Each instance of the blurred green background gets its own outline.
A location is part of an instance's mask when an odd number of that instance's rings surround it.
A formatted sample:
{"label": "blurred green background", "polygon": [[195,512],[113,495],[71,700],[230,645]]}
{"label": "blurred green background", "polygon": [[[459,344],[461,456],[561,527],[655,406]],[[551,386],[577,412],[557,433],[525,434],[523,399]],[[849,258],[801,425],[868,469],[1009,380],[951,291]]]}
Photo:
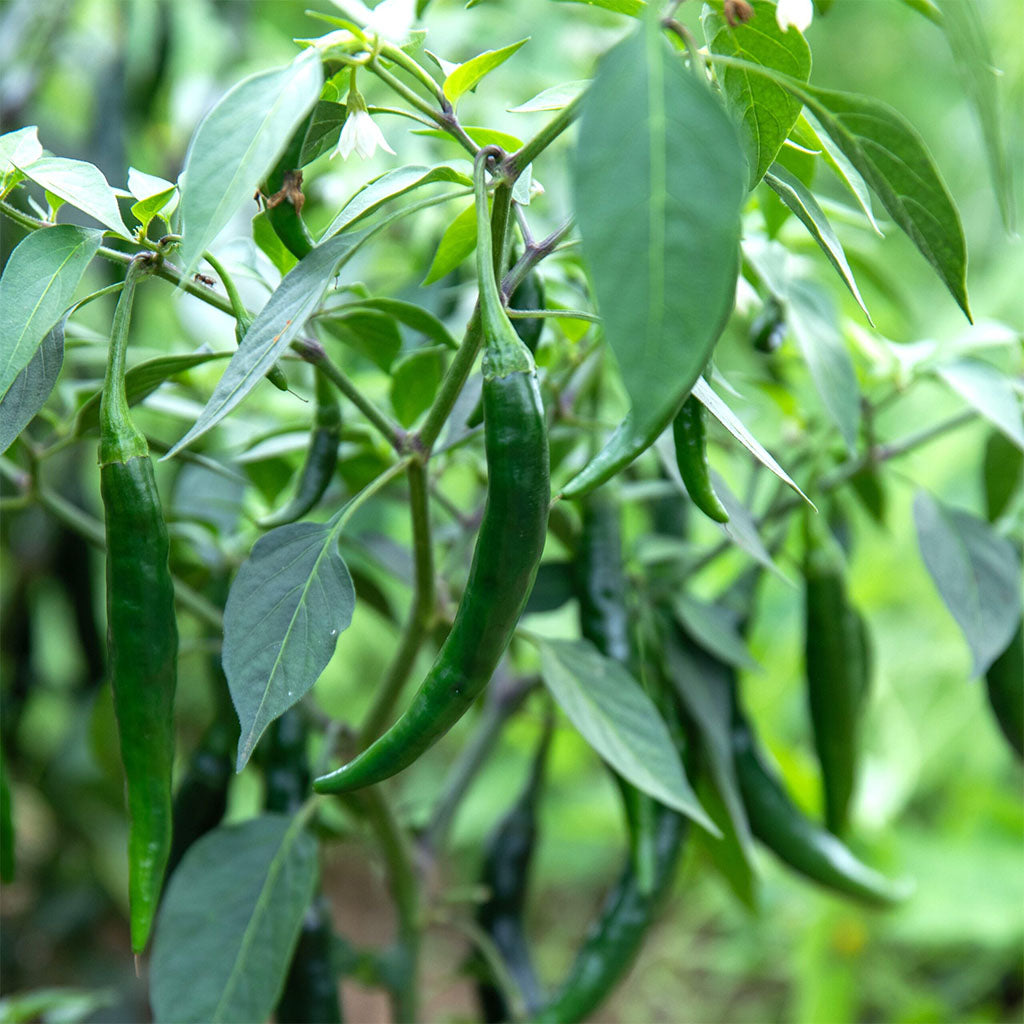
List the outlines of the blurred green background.
{"label": "blurred green background", "polygon": [[[761,908],[755,914],[738,905],[714,870],[708,848],[693,842],[670,905],[633,972],[599,1019],[626,1022],[909,1022],[1020,1021],[1024,1012],[1024,811],[1021,773],[993,724],[964,642],[918,559],[909,502],[920,484],[958,505],[980,512],[979,460],[987,430],[976,424],[897,464],[886,476],[892,513],[885,529],[850,505],[855,544],[851,590],[874,631],[878,664],[866,735],[867,765],[855,815],[858,838],[884,868],[915,877],[918,892],[903,908],[883,914],[863,911],[802,885],[765,856]],[[28,693],[17,723],[20,758],[13,768],[20,878],[3,892],[0,943],[3,994],[54,985],[112,992],[78,1008],[89,1020],[132,1021],[144,1012],[144,985],[134,979],[123,926],[124,835],[109,694],[95,686],[103,664],[74,640],[76,604],[51,568],[61,560],[100,596],[100,562],[82,546],[57,550],[53,523],[40,513],[22,513],[3,524],[3,684]],[[288,61],[294,38],[321,34],[302,2],[213,2],[209,0],[7,0],[0,8],[0,131],[35,123],[48,150],[96,162],[114,185],[124,185],[128,166],[175,179],[194,124],[213,101],[244,74]],[[840,0],[809,29],[816,84],[876,95],[900,109],[924,136],[962,212],[971,257],[969,283],[978,320],[1024,326],[1021,244],[1007,237],[999,221],[975,123],[941,32],[898,0]],[[426,16],[427,46],[451,61],[531,35],[531,43],[465,102],[464,120],[528,136],[544,116],[504,113],[549,85],[591,75],[595,58],[625,29],[624,20],[587,6],[534,1],[463,4],[434,0]],[[623,857],[622,823],[614,788],[582,741],[566,727],[557,733],[531,916],[543,976],[558,978]],[[750,710],[798,799],[812,810],[820,799],[800,680],[800,591],[772,577],[763,589],[751,649],[764,670],[744,677]],[[894,231],[882,241],[858,224],[839,225],[881,334],[897,342],[957,346],[967,327],[927,266]],[[459,813],[447,876],[455,885],[473,880],[479,843],[512,798],[530,757],[538,717],[532,707],[511,727]],[[381,674],[394,634],[373,611],[361,609],[314,693],[322,707],[352,717],[367,700],[356,681]],[[146,290],[133,346],[138,352],[190,349],[210,338],[221,348],[232,331],[229,319],[154,288]],[[326,881],[342,926],[366,942],[388,928],[387,896],[361,848],[343,844],[328,854]],[[1013,164],[1020,170],[1024,141],[1024,3],[1005,0],[980,4],[1003,78]],[[417,288],[445,216],[432,211],[358,269],[364,280],[390,294]],[[459,936],[438,926],[427,945],[425,1006],[429,1019],[473,1019]],[[379,153],[370,164],[321,160],[307,173],[308,219],[315,228],[391,157]],[[207,715],[203,638],[185,624],[179,712],[186,749]],[[883,437],[895,437],[960,408],[946,390],[926,383],[878,424]],[[471,722],[428,756],[402,791],[403,809],[414,822],[433,796]],[[536,232],[557,224],[567,205],[564,147],[537,169],[546,192],[530,209]],[[404,162],[458,154],[407,132],[406,122],[380,121]],[[96,509],[90,445],[75,448],[61,466],[86,506]],[[147,413],[146,431],[170,442],[192,406],[185,399]],[[243,818],[258,807],[259,781],[250,771],[237,779],[229,815]],[[727,373],[742,381],[749,361],[738,332],[726,334],[719,355]],[[377,1019],[381,1005],[349,982],[350,1019]],[[286,396],[262,395],[263,407],[304,426]],[[95,304],[83,321],[105,332],[113,305]],[[235,429],[240,438],[259,431],[261,413],[248,410]],[[0,224],[0,255],[5,259],[20,236],[7,222]],[[686,3],[679,16],[696,27],[700,5]],[[113,279],[110,267],[95,268],[92,288]],[[572,628],[570,612],[537,628]],[[728,577],[723,571],[699,582],[711,592]],[[872,277],[872,265],[886,267],[890,283]],[[218,370],[193,377],[207,390]],[[381,99],[374,85],[361,81],[371,103]],[[409,248],[421,258],[410,276]]]}

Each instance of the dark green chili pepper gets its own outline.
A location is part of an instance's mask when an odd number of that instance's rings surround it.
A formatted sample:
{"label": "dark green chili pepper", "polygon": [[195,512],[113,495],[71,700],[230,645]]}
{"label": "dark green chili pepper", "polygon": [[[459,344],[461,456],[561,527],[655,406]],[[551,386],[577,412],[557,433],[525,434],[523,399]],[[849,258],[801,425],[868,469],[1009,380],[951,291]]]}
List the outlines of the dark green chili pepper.
{"label": "dark green chili pepper", "polygon": [[266,216],[275,233],[288,250],[299,260],[309,253],[315,244],[301,216],[301,209],[304,201],[300,160],[304,144],[312,119],[312,114],[301,123],[292,137],[280,159],[265,181],[262,190],[265,197]]}
{"label": "dark green chili pepper", "polygon": [[285,525],[301,518],[313,508],[323,495],[331,482],[337,465],[338,449],[342,426],[340,408],[336,393],[332,385],[317,371],[316,376],[316,407],[313,429],[303,466],[300,472],[294,496],[282,509],[259,521],[260,526],[268,528]]}
{"label": "dark green chili pepper", "polygon": [[480,283],[482,329],[485,341],[483,390],[488,484],[487,499],[466,588],[450,633],[407,712],[379,739],[347,765],[315,781],[317,792],[342,792],[372,784],[399,772],[438,740],[459,720],[489,681],[510,640],[530,592],[544,546],[550,494],[546,425],[532,356],[519,339],[502,308],[494,273],[485,181],[486,160],[492,151],[484,148],[476,157],[475,172],[478,231],[477,264]]}
{"label": "dark green chili pepper", "polygon": [[806,520],[804,565],[806,682],[815,746],[822,773],[826,824],[830,831],[842,835],[847,825],[849,807],[856,783],[859,754],[860,720],[867,688],[866,639],[865,627],[856,610],[850,604],[846,589],[844,557],[837,544],[817,515],[809,513]]}
{"label": "dark green chili pepper", "polygon": [[[489,894],[477,910],[477,923],[491,939],[509,974],[521,993],[528,1013],[532,1013],[543,1001],[524,928],[524,916],[530,869],[537,836],[537,812],[551,730],[546,728],[525,786],[516,802],[496,827],[486,844],[480,881]],[[504,993],[490,975],[480,957],[480,971],[486,976],[476,984],[485,1022],[500,1022],[510,1020],[512,1015]]]}
{"label": "dark green chili pepper", "polygon": [[[511,294],[508,304],[510,309],[542,309],[544,305],[544,292],[542,280],[536,271],[531,271]],[[518,336],[532,353],[535,353],[543,330],[544,318],[534,317],[512,320],[513,326]],[[483,423],[483,402],[482,397],[466,421],[466,427],[473,428]]]}
{"label": "dark green chili pepper", "polygon": [[913,886],[905,882],[894,882],[865,864],[838,838],[810,820],[797,808],[760,755],[751,729],[740,707],[734,684],[732,736],[737,777],[752,833],[785,863],[806,877],[827,887],[870,904],[882,905],[893,904],[907,897]]}
{"label": "dark green chili pepper", "polygon": [[[279,390],[287,392],[289,388],[286,375],[279,365],[275,363],[265,374],[268,381]],[[236,342],[240,348],[245,336],[253,322],[253,318],[243,310],[236,312]]]}
{"label": "dark green chili pepper", "polygon": [[761,311],[751,324],[750,331],[750,339],[753,346],[756,350],[768,354],[775,352],[781,345],[784,339],[787,327],[783,307],[774,297],[770,297],[765,303]]}
{"label": "dark green chili pepper", "polygon": [[630,967],[654,918],[662,907],[674,877],[682,842],[687,830],[686,820],[674,811],[658,805],[655,844],[656,861],[654,883],[648,893],[642,892],[632,866],[628,866],[608,896],[599,916],[593,925],[557,993],[534,1018],[541,1024],[568,1024],[586,1019],[603,1001]]}
{"label": "dark green chili pepper", "polygon": [[[582,636],[606,656],[628,666],[631,659],[626,579],[623,565],[619,508],[609,495],[599,489],[588,494],[581,503],[582,525],[576,563],[576,582]],[[631,859],[639,890],[649,892],[654,883],[655,865],[655,834],[657,801],[637,789],[613,772],[622,796],[629,831]]]}
{"label": "dark green chili pepper", "polygon": [[136,282],[149,268],[146,256],[132,258],[116,309],[100,409],[100,486],[105,513],[107,558],[108,661],[127,787],[129,817],[129,894],[132,950],[138,954],[145,948],[157,906],[172,836],[171,784],[175,742],[173,712],[178,642],[172,581],[168,566],[168,538],[146,440],[132,423],[124,385],[125,355]]}
{"label": "dark green chili pepper", "polygon": [[[234,774],[235,755],[239,732],[239,723],[229,700],[221,698],[218,702],[215,718],[202,737],[190,760],[174,799],[173,810],[173,839],[165,876],[170,878],[185,853],[197,840],[220,824],[226,811],[229,787]],[[217,658],[211,660],[215,665],[215,678],[222,686],[225,697],[229,691]]]}
{"label": "dark green chili pepper", "polygon": [[714,521],[725,524],[729,519],[728,513],[715,492],[710,476],[710,469],[706,447],[706,410],[702,403],[691,394],[683,404],[673,422],[673,432],[677,464],[688,494],[698,508]]}
{"label": "dark green chili pepper", "polygon": [[11,793],[6,765],[6,758],[0,746],[0,881],[7,885],[15,879],[15,848]]}
{"label": "dark green chili pepper", "polygon": [[292,707],[272,723],[261,746],[261,752],[265,778],[265,788],[264,807],[272,813],[293,814],[300,808],[309,794],[310,784],[310,774],[307,757],[307,729],[302,709],[298,707]]}

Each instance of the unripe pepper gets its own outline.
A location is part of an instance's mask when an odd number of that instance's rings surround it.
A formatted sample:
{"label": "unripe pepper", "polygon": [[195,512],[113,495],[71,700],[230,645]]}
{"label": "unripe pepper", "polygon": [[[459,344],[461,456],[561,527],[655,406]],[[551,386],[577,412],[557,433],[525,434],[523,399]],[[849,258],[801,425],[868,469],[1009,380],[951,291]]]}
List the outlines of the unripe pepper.
{"label": "unripe pepper", "polygon": [[688,494],[698,508],[714,521],[725,524],[729,519],[728,513],[715,492],[711,479],[706,446],[706,411],[704,405],[691,394],[682,405],[673,422],[673,432],[677,464]]}
{"label": "unripe pepper", "polygon": [[178,644],[172,579],[168,567],[169,543],[146,440],[132,423],[124,384],[125,356],[136,283],[149,269],[149,256],[137,256],[131,261],[115,314],[100,410],[100,483],[105,515],[107,557],[106,568],[109,669],[126,781],[129,816],[129,896],[132,950],[138,954],[145,948],[157,906],[172,839],[171,783],[175,743],[173,714]]}
{"label": "unripe pepper", "polygon": [[512,636],[531,589],[544,546],[550,497],[549,464],[546,425],[532,356],[517,335],[503,310],[495,278],[485,182],[486,162],[492,151],[484,148],[476,157],[475,172],[478,234],[477,255],[482,330],[485,343],[483,392],[488,483],[487,498],[467,584],[451,630],[410,707],[385,734],[348,764],[314,782],[316,792],[343,792],[369,785],[400,772],[443,736],[465,713],[489,681]]}

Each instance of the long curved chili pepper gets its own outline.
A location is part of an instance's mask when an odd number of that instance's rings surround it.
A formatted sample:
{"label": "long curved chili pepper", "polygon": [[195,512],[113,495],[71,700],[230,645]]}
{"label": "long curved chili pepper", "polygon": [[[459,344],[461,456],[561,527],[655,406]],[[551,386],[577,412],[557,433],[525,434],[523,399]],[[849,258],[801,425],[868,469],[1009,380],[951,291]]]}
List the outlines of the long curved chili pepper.
{"label": "long curved chili pepper", "polygon": [[[546,729],[542,738],[526,783],[517,800],[490,835],[485,848],[480,881],[489,895],[477,910],[477,923],[491,939],[509,974],[521,993],[528,1013],[532,1013],[543,1001],[524,928],[524,915],[529,876],[537,835],[537,814],[551,729]],[[511,1019],[510,1008],[501,990],[488,975],[477,982],[477,992],[485,1020],[495,1024]]]}
{"label": "long curved chili pepper", "polygon": [[814,742],[822,773],[826,825],[833,833],[842,834],[847,826],[849,807],[856,783],[859,755],[859,735],[868,672],[865,627],[856,609],[850,604],[846,588],[844,559],[838,546],[815,514],[810,513],[806,522],[803,572],[805,585],[805,654],[807,690]]}
{"label": "long curved chili pepper", "polygon": [[715,492],[710,476],[710,469],[706,447],[706,410],[702,403],[691,394],[683,404],[673,421],[673,432],[677,464],[688,494],[698,508],[714,521],[721,523],[729,522],[729,514]]}
{"label": "long curved chili pepper", "polygon": [[650,926],[662,905],[673,879],[683,840],[688,828],[686,820],[674,811],[659,805],[657,811],[655,846],[656,861],[654,883],[647,894],[641,891],[631,865],[626,868],[608,897],[557,993],[539,1012],[534,1019],[541,1024],[571,1024],[585,1019],[607,996],[630,967]]}
{"label": "long curved chili pepper", "polygon": [[284,507],[259,521],[260,526],[270,528],[285,525],[301,518],[313,508],[324,494],[333,478],[337,463],[342,423],[339,403],[332,385],[317,371],[316,376],[316,408],[310,442],[294,495]]}
{"label": "long curved chili pepper", "polygon": [[124,383],[125,356],[136,283],[149,268],[146,256],[132,258],[116,309],[100,409],[100,485],[105,514],[107,556],[106,569],[109,668],[126,782],[129,817],[129,895],[132,951],[139,953],[145,948],[157,906],[172,836],[171,784],[175,742],[173,713],[178,642],[172,581],[168,566],[169,543],[146,440],[131,421]]}
{"label": "long curved chili pepper", "polygon": [[546,424],[532,357],[516,334],[501,305],[494,273],[485,181],[486,162],[492,151],[484,148],[476,157],[475,172],[478,232],[477,254],[483,334],[485,342],[483,388],[488,486],[485,508],[465,591],[450,632],[426,678],[406,712],[384,735],[348,764],[315,781],[314,790],[331,793],[357,789],[396,774],[442,737],[464,714],[491,677],[510,640],[530,592],[544,546],[550,493]]}
{"label": "long curved chili pepper", "polygon": [[[577,553],[575,574],[581,634],[607,657],[628,665],[631,658],[626,578],[623,566],[619,506],[601,489],[589,493],[581,502],[582,526]],[[629,831],[631,860],[640,891],[649,891],[654,884],[656,815],[657,801],[633,786],[617,774],[613,774],[621,793]]]}
{"label": "long curved chili pepper", "polygon": [[[333,931],[329,906],[322,892],[318,889],[304,917],[299,937],[275,1014],[278,1024],[340,1024],[342,1019],[337,976],[332,963]],[[293,707],[272,723],[260,747],[265,778],[264,807],[271,813],[295,814],[309,795],[310,773],[307,755],[307,726],[301,707]]]}
{"label": "long curved chili pepper", "polygon": [[795,805],[760,755],[750,726],[742,712],[734,690],[732,734],[734,759],[741,793],[753,834],[785,863],[812,881],[870,904],[889,905],[905,899],[912,887],[909,883],[892,881],[864,863],[838,838],[806,817]]}

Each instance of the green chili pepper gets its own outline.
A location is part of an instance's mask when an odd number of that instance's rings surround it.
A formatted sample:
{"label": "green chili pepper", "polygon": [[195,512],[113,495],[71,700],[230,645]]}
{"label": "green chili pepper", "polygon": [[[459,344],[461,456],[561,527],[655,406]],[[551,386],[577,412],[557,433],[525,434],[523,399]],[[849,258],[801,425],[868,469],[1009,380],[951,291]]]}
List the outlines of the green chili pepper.
{"label": "green chili pepper", "polygon": [[632,866],[628,866],[607,898],[599,917],[594,923],[557,993],[534,1018],[541,1024],[570,1024],[585,1019],[598,1007],[629,969],[653,920],[663,905],[673,879],[687,825],[685,818],[673,811],[658,805],[655,844],[656,861],[654,883],[649,893],[642,893]]}
{"label": "green chili pepper", "polygon": [[342,426],[340,408],[333,386],[318,372],[316,376],[316,409],[310,442],[294,495],[285,507],[258,522],[260,526],[268,528],[285,525],[301,518],[315,506],[327,489],[334,475]]}
{"label": "green chili pepper", "polygon": [[728,513],[715,492],[711,479],[706,447],[706,410],[702,403],[691,394],[683,404],[673,422],[673,432],[677,464],[688,494],[698,508],[714,521],[725,524],[729,519]]}
{"label": "green chili pepper", "polygon": [[[485,849],[480,883],[488,890],[488,898],[477,909],[477,923],[491,939],[509,974],[521,993],[528,1013],[532,1013],[543,1001],[524,928],[524,916],[530,869],[537,836],[537,813],[551,729],[545,729],[527,781],[516,802],[492,832]],[[480,967],[485,976],[476,984],[485,1022],[500,1022],[510,1020],[512,1015],[504,993],[495,983],[484,963]]]}
{"label": "green chili pepper", "polygon": [[487,499],[466,588],[453,625],[427,677],[406,713],[378,740],[348,764],[314,782],[317,792],[340,792],[360,788],[398,773],[438,740],[459,720],[489,681],[510,640],[530,592],[544,546],[550,494],[546,425],[532,357],[516,334],[502,308],[493,267],[492,246],[484,177],[489,148],[477,155],[475,169],[478,233],[477,255],[483,335],[485,342],[483,389],[488,486]]}
{"label": "green chili pepper", "polygon": [[[576,564],[576,584],[579,607],[581,634],[606,656],[628,666],[631,659],[626,579],[622,559],[621,529],[618,505],[603,491],[597,490],[587,495],[582,502],[582,526]],[[654,885],[655,865],[655,837],[657,801],[637,789],[617,774],[613,773],[621,793],[629,831],[631,860],[640,892],[649,892]]]}
{"label": "green chili pepper", "polygon": [[6,758],[0,746],[0,881],[7,885],[15,879],[15,839],[11,793],[6,765]]}
{"label": "green chili pepper", "polygon": [[[544,305],[544,292],[542,280],[536,271],[531,271],[511,294],[508,304],[511,309],[541,309]],[[531,353],[535,353],[543,330],[544,318],[534,317],[512,320],[513,326],[518,336],[529,349]],[[466,427],[473,428],[483,423],[483,402],[482,397],[466,421]]]}
{"label": "green chili pepper", "polygon": [[[333,932],[328,903],[319,890],[306,912],[298,941],[275,1013],[278,1024],[340,1024],[342,1019],[337,978],[332,961]],[[301,707],[292,707],[270,726],[260,748],[266,784],[264,806],[271,813],[295,814],[309,795],[310,773],[307,756],[307,724]]]}
{"label": "green chili pepper", "polygon": [[147,442],[132,422],[124,386],[125,355],[136,282],[149,268],[146,256],[131,261],[115,314],[100,413],[100,484],[105,513],[107,557],[108,662],[126,780],[130,821],[129,844],[131,944],[136,954],[145,948],[157,906],[172,836],[171,780],[175,745],[173,707],[176,680],[177,636],[172,579],[168,567],[168,540]]}
{"label": "green chili pepper", "polygon": [[279,239],[292,254],[300,260],[311,251],[315,244],[301,216],[301,209],[304,200],[301,189],[302,175],[300,167],[300,157],[313,115],[309,115],[296,130],[280,159],[265,181],[262,190],[266,197],[265,204],[267,219]]}
{"label": "green chili pepper", "polygon": [[750,326],[750,339],[753,346],[756,350],[768,354],[775,352],[781,345],[784,339],[787,325],[783,308],[774,297],[770,297]]}
{"label": "green chili pepper", "polygon": [[865,864],[838,838],[810,820],[797,808],[760,755],[751,729],[740,707],[734,684],[732,736],[737,777],[752,833],[785,863],[812,881],[870,904],[883,905],[897,903],[909,895],[913,885],[906,882],[894,882]]}
{"label": "green chili pepper", "polygon": [[856,783],[858,765],[860,721],[867,687],[866,682],[868,672],[865,627],[856,610],[850,604],[846,590],[844,558],[840,549],[816,514],[809,513],[805,522],[805,554],[803,570],[805,585],[805,644],[807,689],[815,746],[822,772],[826,824],[830,831],[841,835],[847,826],[849,807]]}

